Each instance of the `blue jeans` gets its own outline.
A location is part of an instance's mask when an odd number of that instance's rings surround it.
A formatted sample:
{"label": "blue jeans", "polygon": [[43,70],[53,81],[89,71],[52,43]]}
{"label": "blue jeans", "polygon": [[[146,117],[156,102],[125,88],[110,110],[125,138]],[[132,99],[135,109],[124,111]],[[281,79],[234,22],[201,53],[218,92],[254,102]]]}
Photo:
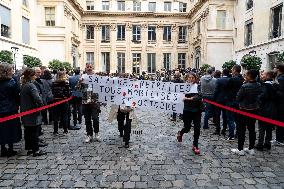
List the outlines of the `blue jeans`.
{"label": "blue jeans", "polygon": [[228,124],[229,130],[229,136],[230,138],[234,138],[235,136],[234,131],[235,133],[235,126],[234,117],[234,113],[230,111],[226,110],[227,126]]}
{"label": "blue jeans", "polygon": [[205,108],[206,106],[205,110],[204,123],[203,128],[209,128],[208,124],[208,120],[212,117],[214,116],[214,106],[209,103],[205,102]]}

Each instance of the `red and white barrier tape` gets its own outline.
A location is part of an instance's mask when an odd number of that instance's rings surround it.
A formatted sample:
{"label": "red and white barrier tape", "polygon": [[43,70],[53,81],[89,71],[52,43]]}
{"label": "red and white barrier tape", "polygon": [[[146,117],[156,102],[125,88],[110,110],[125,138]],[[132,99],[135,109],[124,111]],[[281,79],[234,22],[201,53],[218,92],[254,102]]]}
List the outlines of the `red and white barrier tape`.
{"label": "red and white barrier tape", "polygon": [[23,112],[13,115],[8,116],[3,118],[0,118],[0,123],[3,122],[17,118],[27,115],[43,110],[57,105],[67,102],[73,98],[74,97],[69,97],[69,98],[53,103],[48,105],[37,108]]}

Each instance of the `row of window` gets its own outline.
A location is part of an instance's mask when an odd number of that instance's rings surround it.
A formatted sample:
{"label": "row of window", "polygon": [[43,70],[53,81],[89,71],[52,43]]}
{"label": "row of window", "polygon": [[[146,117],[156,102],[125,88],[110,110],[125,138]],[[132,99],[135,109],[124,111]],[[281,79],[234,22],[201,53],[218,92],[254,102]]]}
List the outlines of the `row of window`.
{"label": "row of window", "polygon": [[[123,0],[118,0],[117,3],[117,10],[120,11],[125,11],[125,1]],[[133,1],[133,11],[141,11],[141,1]],[[87,10],[95,10],[95,5],[94,1],[86,1],[86,6]],[[172,10],[172,2],[164,2],[164,11],[169,12],[173,11]],[[149,2],[148,5],[148,11],[152,12],[156,12],[156,2]],[[110,8],[110,1],[106,0],[103,0],[102,3],[102,10],[109,10]],[[179,2],[179,12],[186,12],[187,8],[187,3]]]}
{"label": "row of window", "polygon": [[[147,69],[148,73],[155,73],[156,71],[156,53],[147,53]],[[133,73],[140,73],[141,61],[141,53],[133,53],[132,56],[132,69]],[[125,53],[121,52],[117,53],[117,72],[121,73],[125,73]],[[102,55],[102,71],[108,72],[109,74],[110,70],[110,53],[108,52],[104,52],[100,55]],[[170,53],[163,53],[163,67],[168,70],[171,70],[172,58],[172,54]],[[186,53],[178,53],[178,67],[181,68],[185,68],[186,66]],[[94,64],[94,52],[86,52],[86,63]]]}
{"label": "row of window", "polygon": [[[140,42],[141,40],[141,25],[133,25],[132,28],[132,40],[135,42]],[[181,43],[185,43],[187,38],[187,26],[179,26],[178,29],[178,42]],[[163,40],[166,41],[171,41],[172,39],[172,26],[163,26]],[[105,42],[109,42],[110,40],[110,26],[108,25],[103,25],[102,28],[102,41]],[[117,41],[121,41],[125,40],[125,25],[117,25]],[[156,41],[156,26],[148,26],[148,41]],[[92,25],[87,25],[86,28],[86,39],[94,39],[94,26]]]}
{"label": "row of window", "polygon": [[[4,6],[0,4],[0,12],[1,30],[1,36],[9,38],[11,37],[11,10]],[[26,44],[29,44],[30,42],[30,26],[29,19],[25,17],[22,17],[22,42]],[[25,1],[23,1],[23,3],[28,3]]]}
{"label": "row of window", "polygon": [[[283,4],[281,4],[277,6],[272,8],[271,11],[271,22],[270,20],[271,25],[269,33],[269,38],[271,39],[280,37],[282,35],[281,31],[282,29],[281,25],[282,21],[282,12]],[[253,41],[253,18],[245,23],[245,34],[244,45],[247,46],[252,45]]]}

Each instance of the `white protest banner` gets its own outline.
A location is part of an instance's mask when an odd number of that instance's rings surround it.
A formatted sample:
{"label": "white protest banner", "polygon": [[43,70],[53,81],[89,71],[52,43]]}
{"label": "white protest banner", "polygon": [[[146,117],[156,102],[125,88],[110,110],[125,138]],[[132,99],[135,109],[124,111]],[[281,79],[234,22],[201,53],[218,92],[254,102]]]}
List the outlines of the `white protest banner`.
{"label": "white protest banner", "polygon": [[174,83],[168,82],[152,81],[136,80],[124,78],[114,78],[102,76],[92,75],[84,75],[83,78],[84,83],[89,85],[90,88],[92,88],[94,93],[98,93],[99,97],[99,101],[103,103],[121,105],[134,107],[149,108],[162,111],[181,113],[183,112],[183,108],[184,102],[183,103],[184,93],[190,92],[190,85],[183,83]]}

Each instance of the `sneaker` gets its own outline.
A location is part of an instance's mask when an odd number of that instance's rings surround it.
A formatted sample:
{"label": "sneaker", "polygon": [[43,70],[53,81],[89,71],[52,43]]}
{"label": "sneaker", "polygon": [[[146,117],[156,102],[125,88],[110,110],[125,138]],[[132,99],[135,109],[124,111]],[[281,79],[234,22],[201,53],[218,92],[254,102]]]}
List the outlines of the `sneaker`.
{"label": "sneaker", "polygon": [[246,155],[245,154],[244,150],[232,149],[231,148],[231,152],[238,155],[242,156]]}
{"label": "sneaker", "polygon": [[125,148],[129,148],[129,143],[126,142],[124,146]]}
{"label": "sneaker", "polygon": [[178,131],[177,136],[177,140],[178,142],[182,142],[182,136],[180,131]]}
{"label": "sneaker", "polygon": [[94,140],[98,142],[101,142],[101,140],[98,133],[95,133],[95,139]]}
{"label": "sneaker", "polygon": [[33,157],[37,157],[40,156],[48,154],[47,153],[41,150],[38,151],[33,153]]}
{"label": "sneaker", "polygon": [[176,118],[172,118],[169,120],[173,121],[176,121]]}
{"label": "sneaker", "polygon": [[255,149],[259,151],[263,151],[264,146],[260,144],[257,144],[255,147]]}
{"label": "sneaker", "polygon": [[256,154],[255,153],[254,149],[244,148],[244,151],[249,154],[252,155]]}
{"label": "sneaker", "polygon": [[227,141],[232,142],[236,139],[234,137],[230,137],[226,139]]}
{"label": "sneaker", "polygon": [[192,149],[195,154],[198,155],[200,154],[200,149],[194,146],[193,147]]}
{"label": "sneaker", "polygon": [[263,150],[271,150],[271,144],[264,144],[263,146]]}
{"label": "sneaker", "polygon": [[64,131],[63,133],[64,135],[68,134],[68,131]]}
{"label": "sneaker", "polygon": [[284,146],[284,142],[282,142],[276,141],[276,146]]}
{"label": "sneaker", "polygon": [[93,136],[87,136],[87,137],[85,141],[87,143],[89,143],[93,141]]}

